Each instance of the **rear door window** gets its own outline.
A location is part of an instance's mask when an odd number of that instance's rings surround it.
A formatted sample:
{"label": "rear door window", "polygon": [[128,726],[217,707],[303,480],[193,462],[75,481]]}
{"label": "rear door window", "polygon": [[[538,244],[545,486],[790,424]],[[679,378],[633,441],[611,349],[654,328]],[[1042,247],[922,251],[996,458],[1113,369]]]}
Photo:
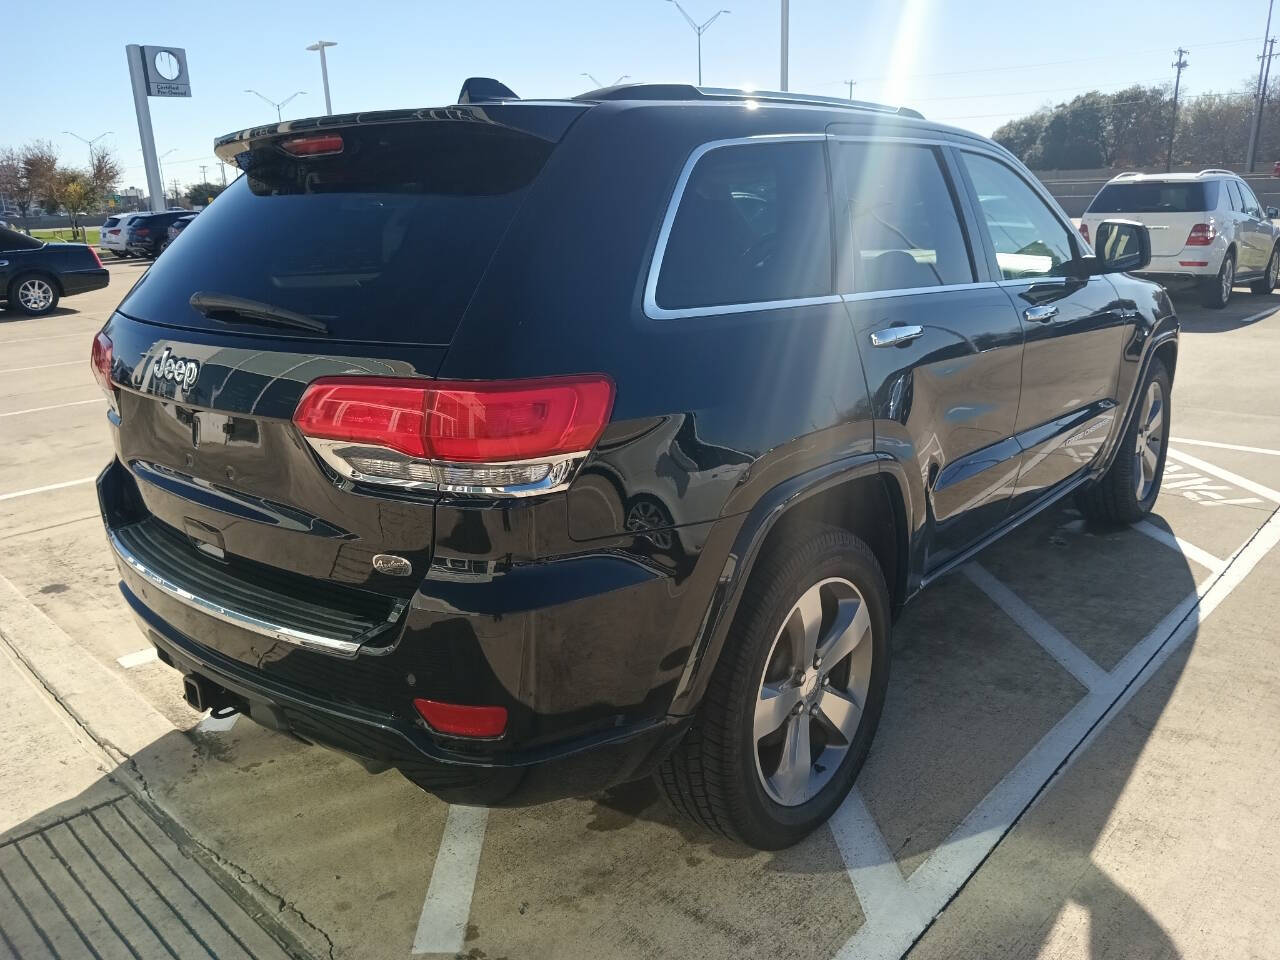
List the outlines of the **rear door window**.
{"label": "rear door window", "polygon": [[847,232],[853,257],[852,269],[854,289],[861,293],[974,282],[974,269],[952,188],[945,174],[937,150],[929,146],[855,141],[838,143],[836,169],[845,190],[838,228]]}
{"label": "rear door window", "polygon": [[1070,231],[1023,178],[1007,165],[991,157],[962,150],[960,155],[972,181],[980,205],[980,215],[988,231],[1003,279],[1018,279],[1054,275],[1064,263],[1075,258]]}
{"label": "rear door window", "polygon": [[1231,209],[1238,212],[1244,210],[1244,204],[1239,189],[1234,181],[1226,181],[1226,187]]}
{"label": "rear door window", "polygon": [[[218,293],[249,299],[322,320],[334,339],[433,344],[447,344],[503,236],[554,146],[548,141],[495,124],[472,121],[439,120],[342,128],[341,152],[309,157],[292,156],[273,141],[238,157],[245,172],[183,231],[183,240],[162,256],[122,303],[121,312],[143,320],[198,328],[229,329],[188,305],[194,292]],[[237,334],[296,335],[290,331],[236,325]],[[184,214],[164,218],[164,226]]]}
{"label": "rear door window", "polygon": [[661,259],[655,299],[662,310],[773,302],[822,296],[832,293],[830,213],[823,142],[817,141],[731,145],[710,150],[697,161],[684,188]]}

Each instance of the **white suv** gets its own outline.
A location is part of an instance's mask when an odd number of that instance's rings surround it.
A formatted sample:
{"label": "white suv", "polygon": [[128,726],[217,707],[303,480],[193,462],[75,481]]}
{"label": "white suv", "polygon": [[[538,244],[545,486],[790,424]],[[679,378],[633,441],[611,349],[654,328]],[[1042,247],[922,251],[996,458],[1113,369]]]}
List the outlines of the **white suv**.
{"label": "white suv", "polygon": [[1101,221],[1118,217],[1135,220],[1147,226],[1151,240],[1151,263],[1141,274],[1170,286],[1196,284],[1204,305],[1221,309],[1229,301],[1234,284],[1248,282],[1253,293],[1268,294],[1276,287],[1280,260],[1280,230],[1270,219],[1280,215],[1275,207],[1263,208],[1246,182],[1229,170],[1207,169],[1195,174],[1157,174],[1123,173],[1110,180],[1093,199],[1082,219],[1080,230],[1089,240]]}
{"label": "white suv", "polygon": [[129,256],[126,247],[129,221],[137,217],[146,215],[146,211],[126,213],[110,217],[101,226],[99,245],[102,249],[111,252],[116,258],[123,258]]}

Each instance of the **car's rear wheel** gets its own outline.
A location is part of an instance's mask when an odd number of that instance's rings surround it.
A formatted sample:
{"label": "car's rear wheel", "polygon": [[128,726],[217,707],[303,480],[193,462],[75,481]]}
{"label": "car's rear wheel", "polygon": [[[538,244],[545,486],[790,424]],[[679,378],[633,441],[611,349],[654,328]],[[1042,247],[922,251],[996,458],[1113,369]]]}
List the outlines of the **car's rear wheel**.
{"label": "car's rear wheel", "polygon": [[879,564],[866,544],[841,528],[816,524],[794,529],[763,558],[752,577],[703,702],[687,736],[657,772],[657,780],[675,809],[706,827],[759,849],[778,849],[795,843],[828,819],[846,797],[866,757],[882,710],[889,670],[889,596]]}
{"label": "car's rear wheel", "polygon": [[49,313],[56,307],[59,300],[59,293],[56,283],[46,275],[28,273],[15,278],[9,289],[9,304],[28,316],[37,316]]}
{"label": "car's rear wheel", "polygon": [[118,259],[127,259],[129,256],[128,252],[113,250],[112,252],[114,257]]}
{"label": "car's rear wheel", "polygon": [[1276,287],[1280,270],[1280,244],[1273,247],[1262,279],[1253,283],[1250,288],[1253,293],[1263,295],[1271,293]]}
{"label": "car's rear wheel", "polygon": [[1159,493],[1164,470],[1171,423],[1170,412],[1171,379],[1163,363],[1154,358],[1143,385],[1136,413],[1107,472],[1092,486],[1081,492],[1076,501],[1089,519],[1111,525],[1122,525],[1136,522],[1149,514]]}
{"label": "car's rear wheel", "polygon": [[1204,306],[1216,309],[1220,309],[1226,306],[1230,299],[1234,285],[1235,271],[1235,260],[1233,252],[1228,252],[1224,257],[1222,265],[1216,277],[1203,281],[1201,291],[1201,300]]}

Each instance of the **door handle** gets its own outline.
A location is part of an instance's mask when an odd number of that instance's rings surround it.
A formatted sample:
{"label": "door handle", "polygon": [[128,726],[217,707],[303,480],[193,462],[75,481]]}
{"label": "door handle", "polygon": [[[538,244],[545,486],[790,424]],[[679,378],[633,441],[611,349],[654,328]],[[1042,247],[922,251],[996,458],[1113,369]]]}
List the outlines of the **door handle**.
{"label": "door handle", "polygon": [[0,267],[8,266],[9,265],[9,261],[5,260],[0,260]]}
{"label": "door handle", "polygon": [[906,325],[887,327],[870,333],[871,344],[876,347],[885,347],[905,344],[914,340],[923,335],[924,329],[919,325]]}
{"label": "door handle", "polygon": [[1023,316],[1028,322],[1039,323],[1047,323],[1053,320],[1058,314],[1058,309],[1056,305],[1045,304],[1031,306],[1025,309]]}

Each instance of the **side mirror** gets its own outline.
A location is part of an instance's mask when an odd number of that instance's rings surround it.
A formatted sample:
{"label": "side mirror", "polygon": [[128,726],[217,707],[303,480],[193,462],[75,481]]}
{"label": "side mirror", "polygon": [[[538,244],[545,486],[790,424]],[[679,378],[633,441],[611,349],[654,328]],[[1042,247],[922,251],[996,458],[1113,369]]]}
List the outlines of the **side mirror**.
{"label": "side mirror", "polygon": [[1270,219],[1274,219],[1280,216],[1280,209],[1274,206],[1268,206],[1266,209],[1266,216]]}
{"label": "side mirror", "polygon": [[1113,273],[1138,271],[1148,266],[1151,260],[1150,236],[1147,227],[1138,222],[1116,219],[1108,219],[1099,224],[1095,232],[1095,248],[1097,255],[1096,273]]}

